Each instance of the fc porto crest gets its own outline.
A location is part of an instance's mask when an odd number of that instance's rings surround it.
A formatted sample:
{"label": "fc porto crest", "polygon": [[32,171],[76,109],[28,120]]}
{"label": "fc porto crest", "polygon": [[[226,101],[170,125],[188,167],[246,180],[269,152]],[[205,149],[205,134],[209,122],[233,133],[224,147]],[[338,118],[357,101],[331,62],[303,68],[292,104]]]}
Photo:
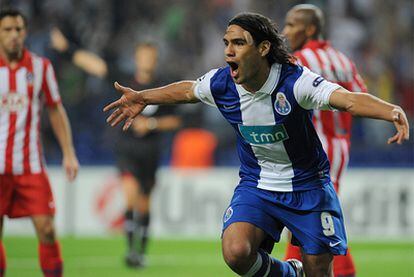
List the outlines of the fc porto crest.
{"label": "fc porto crest", "polygon": [[276,99],[274,105],[274,107],[277,113],[278,113],[281,115],[286,115],[290,113],[291,109],[291,105],[283,92],[278,92],[276,95]]}
{"label": "fc porto crest", "polygon": [[233,210],[232,207],[229,207],[226,211],[223,218],[223,222],[225,223],[230,219],[233,214]]}

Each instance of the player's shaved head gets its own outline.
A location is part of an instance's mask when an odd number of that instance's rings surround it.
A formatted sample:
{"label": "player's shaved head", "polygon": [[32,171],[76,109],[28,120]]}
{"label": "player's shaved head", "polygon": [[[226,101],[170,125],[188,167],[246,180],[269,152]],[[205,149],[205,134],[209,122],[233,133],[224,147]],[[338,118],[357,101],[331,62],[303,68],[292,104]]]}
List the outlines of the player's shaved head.
{"label": "player's shaved head", "polygon": [[299,18],[305,26],[311,26],[311,25],[315,26],[315,33],[312,37],[317,38],[322,34],[322,32],[324,25],[324,18],[323,13],[320,8],[314,5],[310,4],[300,4],[295,6],[288,12],[291,13],[295,13],[300,15]]}

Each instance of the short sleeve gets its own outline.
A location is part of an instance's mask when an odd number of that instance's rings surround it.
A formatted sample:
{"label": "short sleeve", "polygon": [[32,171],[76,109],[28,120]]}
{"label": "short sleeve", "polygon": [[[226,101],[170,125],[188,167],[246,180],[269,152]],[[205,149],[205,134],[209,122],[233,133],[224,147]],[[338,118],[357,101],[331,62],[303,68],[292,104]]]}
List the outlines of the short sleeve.
{"label": "short sleeve", "polygon": [[49,106],[54,106],[61,102],[61,99],[53,67],[49,60],[45,59],[44,62],[44,73],[43,78],[42,89],[45,95],[46,101],[46,105]]}
{"label": "short sleeve", "polygon": [[210,83],[211,83],[211,78],[214,76],[218,69],[213,69],[201,77],[197,79],[196,86],[195,84],[194,91],[194,95],[201,101],[209,105],[216,107],[216,104],[212,95]]}
{"label": "short sleeve", "polygon": [[342,87],[337,84],[328,81],[319,75],[310,71],[307,67],[303,67],[303,71],[302,75],[298,78],[294,85],[294,95],[297,101],[301,107],[308,110],[312,109],[325,110],[334,110],[334,108],[329,105],[329,99],[332,92]]}

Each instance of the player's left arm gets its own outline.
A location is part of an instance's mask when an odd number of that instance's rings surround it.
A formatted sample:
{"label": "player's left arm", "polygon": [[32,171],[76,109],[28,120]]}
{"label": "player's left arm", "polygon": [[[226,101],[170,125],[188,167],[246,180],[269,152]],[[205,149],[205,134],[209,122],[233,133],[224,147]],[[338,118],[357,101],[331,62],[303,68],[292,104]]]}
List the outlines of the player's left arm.
{"label": "player's left arm", "polygon": [[388,139],[388,144],[396,142],[400,144],[405,140],[409,140],[409,126],[406,114],[401,107],[387,102],[367,93],[350,92],[343,88],[339,88],[332,92],[329,99],[329,104],[336,109],[349,112],[354,116],[365,117],[393,122],[397,132],[395,135]]}
{"label": "player's left arm", "polygon": [[76,178],[79,167],[78,159],[77,159],[72,140],[72,134],[71,129],[67,115],[62,103],[57,104],[52,106],[47,107],[49,119],[51,123],[52,128],[61,148],[63,156],[63,161],[62,163],[69,181],[72,181]]}

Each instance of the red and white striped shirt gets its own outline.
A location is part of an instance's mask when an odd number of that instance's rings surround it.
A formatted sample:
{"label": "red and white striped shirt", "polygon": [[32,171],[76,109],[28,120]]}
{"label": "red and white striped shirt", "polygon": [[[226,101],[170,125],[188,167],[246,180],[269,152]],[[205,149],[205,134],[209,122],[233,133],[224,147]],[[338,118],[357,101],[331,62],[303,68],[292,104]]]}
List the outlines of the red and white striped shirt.
{"label": "red and white striped shirt", "polygon": [[61,101],[53,67],[48,59],[37,56],[25,49],[22,58],[19,62],[17,67],[13,69],[0,57],[0,175],[11,175],[34,174],[42,172],[44,168],[40,137],[40,120],[41,110],[44,103],[49,106],[57,105]]}
{"label": "red and white striped shirt", "polygon": [[[293,54],[298,58],[299,63],[307,67],[312,71],[322,76],[329,81],[337,83],[349,91],[360,92],[366,92],[366,87],[353,62],[341,52],[332,47],[327,41],[317,40],[311,40],[304,45],[302,49]],[[352,118],[351,114],[344,112],[322,111],[315,110],[313,119],[315,127],[324,148],[328,155],[331,165],[331,177],[337,189],[341,174],[348,164]]]}

